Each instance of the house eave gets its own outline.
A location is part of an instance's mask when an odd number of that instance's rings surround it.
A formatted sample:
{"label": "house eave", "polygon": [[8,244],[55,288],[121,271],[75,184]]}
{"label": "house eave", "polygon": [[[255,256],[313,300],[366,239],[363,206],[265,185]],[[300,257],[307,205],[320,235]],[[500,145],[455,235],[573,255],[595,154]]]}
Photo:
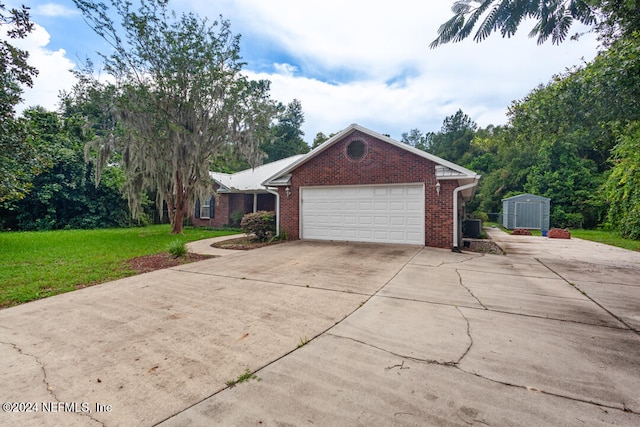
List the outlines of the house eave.
{"label": "house eave", "polygon": [[403,150],[407,151],[431,161],[453,172],[451,177],[447,176],[438,177],[438,179],[474,179],[477,175],[476,173],[463,167],[436,156],[373,131],[356,124],[352,124],[345,129],[326,141],[303,157],[297,160],[285,168],[270,177],[261,184],[267,187],[280,186],[285,184],[277,184],[278,179],[290,173],[301,165],[307,162],[329,148],[343,138],[353,132],[358,131],[377,139],[381,140]]}

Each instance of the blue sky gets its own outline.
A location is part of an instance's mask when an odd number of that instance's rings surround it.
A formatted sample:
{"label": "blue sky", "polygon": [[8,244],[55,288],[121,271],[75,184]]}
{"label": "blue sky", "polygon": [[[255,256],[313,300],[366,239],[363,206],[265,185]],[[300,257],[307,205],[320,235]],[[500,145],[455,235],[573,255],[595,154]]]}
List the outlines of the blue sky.
{"label": "blue sky", "polygon": [[[305,114],[305,140],[310,143],[318,132],[329,134],[356,123],[397,139],[414,127],[426,132],[440,130],[443,119],[461,109],[481,126],[505,124],[506,112],[512,101],[521,99],[539,84],[547,83],[554,75],[595,56],[597,48],[596,36],[590,33],[577,41],[567,41],[558,47],[548,44],[541,46],[527,36],[532,24],[527,22],[515,37],[503,39],[496,34],[479,44],[470,40],[433,49],[427,47],[437,34],[437,28],[451,16],[450,8],[454,1],[420,2],[413,0],[312,0],[304,1],[282,0],[171,0],[170,7],[178,11],[194,12],[201,16],[216,19],[221,15],[230,21],[234,32],[242,35],[241,54],[246,63],[245,73],[251,77],[271,80],[272,98],[285,103],[299,98]],[[40,105],[52,110],[56,109],[59,91],[69,89],[74,81],[69,69],[78,68],[86,57],[96,58],[95,51],[108,52],[108,46],[90,30],[70,0],[26,0],[37,30],[20,45],[31,53],[31,63],[41,71],[33,89],[25,90],[23,106]],[[12,0],[6,4],[11,7],[22,3]]]}

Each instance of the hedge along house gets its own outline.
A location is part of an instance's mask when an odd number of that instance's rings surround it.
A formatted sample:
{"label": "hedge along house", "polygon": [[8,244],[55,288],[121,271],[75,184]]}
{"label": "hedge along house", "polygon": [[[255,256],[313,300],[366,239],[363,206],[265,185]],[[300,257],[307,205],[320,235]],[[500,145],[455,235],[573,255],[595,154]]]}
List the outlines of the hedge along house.
{"label": "hedge along house", "polygon": [[208,200],[197,200],[191,220],[195,226],[221,227],[231,225],[237,225],[236,223],[244,214],[264,210],[277,212],[278,208],[276,202],[277,192],[262,185],[263,181],[278,171],[298,160],[305,155],[298,155],[232,174],[214,172],[210,173],[217,196],[212,195]]}
{"label": "hedge along house", "polygon": [[284,231],[290,239],[309,239],[412,244],[458,249],[462,243],[461,227],[465,204],[474,195],[480,176],[465,168],[357,125],[353,124],[306,155],[302,156],[263,181],[262,185],[277,192],[276,204],[278,232]]}
{"label": "hedge along house", "polygon": [[548,198],[531,194],[522,194],[503,199],[503,213],[502,224],[505,228],[510,230],[518,228],[525,229],[530,229],[549,230],[550,220],[550,199]]}

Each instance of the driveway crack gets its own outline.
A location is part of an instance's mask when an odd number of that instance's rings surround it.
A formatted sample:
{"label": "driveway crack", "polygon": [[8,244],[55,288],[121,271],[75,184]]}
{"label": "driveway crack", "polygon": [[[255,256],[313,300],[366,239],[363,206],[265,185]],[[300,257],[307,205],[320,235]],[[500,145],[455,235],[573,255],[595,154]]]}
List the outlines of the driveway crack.
{"label": "driveway crack", "polygon": [[611,316],[627,327],[627,328],[635,333],[635,334],[640,335],[640,331],[635,328],[631,325],[624,321],[623,319],[612,312],[598,302],[581,289],[575,284],[569,281],[538,258],[533,258],[538,262],[561,279],[569,285],[578,291],[587,298]]}
{"label": "driveway crack", "polygon": [[470,327],[470,323],[468,319],[460,309],[456,306],[454,306],[456,309],[458,311],[465,321],[467,326],[466,331],[467,335],[469,339],[469,344],[467,348],[461,356],[455,363],[456,366],[460,364],[462,360],[468,354],[472,347],[474,343],[473,338],[471,334]]}
{"label": "driveway crack", "polygon": [[466,289],[469,294],[486,310],[488,310],[488,309],[480,300],[471,290],[471,289],[464,285],[462,277],[458,269],[454,269],[459,278],[459,283],[462,287]]}
{"label": "driveway crack", "polygon": [[54,387],[50,385],[48,380],[47,373],[45,365],[36,355],[26,352],[19,347],[15,343],[0,341],[0,343],[10,346],[20,354],[32,358],[40,368],[42,372],[42,381],[44,384],[48,393],[52,396],[54,400],[58,402],[60,401],[56,395],[54,391]]}
{"label": "driveway crack", "polygon": [[[11,342],[1,341],[0,340],[0,344],[4,344],[10,346],[21,355],[23,355],[32,358],[40,368],[42,372],[42,381],[45,386],[47,391],[56,402],[62,402],[55,392],[55,387],[50,384],[45,364],[35,355],[27,352],[20,348],[17,344]],[[99,420],[93,417],[90,413],[86,412],[77,412],[76,414],[85,416],[99,424],[104,426],[105,424]]]}
{"label": "driveway crack", "polygon": [[444,361],[432,359],[427,359],[410,356],[393,352],[389,350],[357,339],[333,333],[328,332],[323,335],[327,336],[331,336],[340,339],[344,339],[352,341],[384,352],[392,355],[398,357],[405,359],[424,363],[437,365],[444,366],[454,366],[459,362],[449,361]]}
{"label": "driveway crack", "polygon": [[619,406],[608,404],[587,399],[583,399],[552,392],[546,391],[542,389],[508,382],[494,379],[474,372],[468,371],[462,368],[457,364],[453,366],[453,367],[464,373],[498,384],[509,387],[512,387],[526,390],[530,392],[535,392],[551,396],[576,402],[589,404],[604,408],[622,411],[636,415],[640,415],[640,413],[634,411],[626,406],[625,402],[621,402]]}

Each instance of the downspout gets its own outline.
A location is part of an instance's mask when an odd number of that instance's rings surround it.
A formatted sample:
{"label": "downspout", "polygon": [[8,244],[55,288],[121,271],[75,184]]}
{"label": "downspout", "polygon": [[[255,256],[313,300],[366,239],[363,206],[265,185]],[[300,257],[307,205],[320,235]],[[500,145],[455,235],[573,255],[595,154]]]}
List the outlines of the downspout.
{"label": "downspout", "polygon": [[453,196],[453,245],[452,252],[462,253],[458,246],[459,238],[458,234],[459,230],[458,225],[458,192],[477,186],[480,177],[474,177],[474,181],[472,183],[461,186],[454,189]]}
{"label": "downspout", "polygon": [[275,205],[276,209],[276,236],[280,236],[280,199],[279,192],[271,189],[267,188],[267,191],[272,194],[276,196],[276,201]]}

